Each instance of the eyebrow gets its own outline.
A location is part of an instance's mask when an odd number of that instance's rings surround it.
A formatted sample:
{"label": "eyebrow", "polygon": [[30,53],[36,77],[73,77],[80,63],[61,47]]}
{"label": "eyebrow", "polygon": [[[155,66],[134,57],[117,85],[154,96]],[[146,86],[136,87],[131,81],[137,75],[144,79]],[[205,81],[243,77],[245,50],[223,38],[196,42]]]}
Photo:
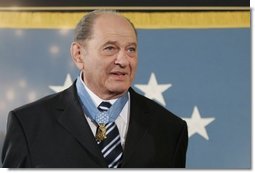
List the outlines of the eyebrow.
{"label": "eyebrow", "polygon": [[[110,44],[116,45],[117,44],[118,46],[118,42],[116,41],[108,41],[101,46],[103,47],[107,45]],[[131,45],[133,45],[137,47],[137,43],[133,42],[128,43],[129,47]]]}
{"label": "eyebrow", "polygon": [[117,42],[115,41],[107,41],[107,42],[102,45],[104,46],[110,44],[117,44]]}

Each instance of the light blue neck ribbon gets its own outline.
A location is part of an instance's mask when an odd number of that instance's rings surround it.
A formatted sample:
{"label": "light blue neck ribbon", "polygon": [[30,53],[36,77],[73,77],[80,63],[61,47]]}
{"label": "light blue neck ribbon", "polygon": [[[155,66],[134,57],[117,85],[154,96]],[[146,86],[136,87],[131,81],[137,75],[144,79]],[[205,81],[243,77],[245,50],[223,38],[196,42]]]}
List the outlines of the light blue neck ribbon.
{"label": "light blue neck ribbon", "polygon": [[127,92],[122,96],[115,101],[108,111],[104,111],[102,112],[98,110],[98,109],[93,102],[92,99],[85,88],[84,87],[80,78],[81,77],[78,77],[76,83],[77,92],[81,102],[83,110],[86,116],[87,116],[98,124],[106,124],[110,122],[114,122],[119,115],[126,103],[128,99],[128,92]]}

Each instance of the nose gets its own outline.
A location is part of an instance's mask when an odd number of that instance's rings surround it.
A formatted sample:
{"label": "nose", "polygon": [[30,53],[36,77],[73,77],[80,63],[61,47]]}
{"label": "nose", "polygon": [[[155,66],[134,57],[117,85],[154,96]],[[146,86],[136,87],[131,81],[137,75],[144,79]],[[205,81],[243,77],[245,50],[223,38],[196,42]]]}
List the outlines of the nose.
{"label": "nose", "polygon": [[124,50],[120,50],[116,57],[115,62],[115,64],[120,66],[120,67],[124,68],[129,64],[127,52]]}

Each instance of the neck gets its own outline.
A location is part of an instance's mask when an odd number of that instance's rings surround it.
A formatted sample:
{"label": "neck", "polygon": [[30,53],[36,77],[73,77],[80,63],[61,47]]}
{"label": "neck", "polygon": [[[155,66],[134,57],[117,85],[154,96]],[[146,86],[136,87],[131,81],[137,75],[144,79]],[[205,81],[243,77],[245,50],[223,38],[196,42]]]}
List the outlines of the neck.
{"label": "neck", "polygon": [[122,92],[112,92],[108,90],[104,91],[102,90],[98,90],[92,86],[88,85],[88,81],[87,83],[86,80],[85,81],[83,77],[83,81],[87,88],[92,92],[98,97],[103,100],[109,100],[116,99],[122,96],[126,93],[126,91]]}
{"label": "neck", "polygon": [[111,92],[113,93],[109,92],[109,94],[101,94],[103,95],[98,94],[98,98],[99,97],[104,100],[109,100],[116,99],[124,95],[125,93],[126,92],[120,93],[115,93]]}
{"label": "neck", "polygon": [[103,100],[109,100],[116,99],[124,95],[125,93],[126,92],[119,93],[107,91],[105,92],[97,92],[97,90],[93,90],[93,88],[91,88],[87,85],[86,85],[93,93]]}

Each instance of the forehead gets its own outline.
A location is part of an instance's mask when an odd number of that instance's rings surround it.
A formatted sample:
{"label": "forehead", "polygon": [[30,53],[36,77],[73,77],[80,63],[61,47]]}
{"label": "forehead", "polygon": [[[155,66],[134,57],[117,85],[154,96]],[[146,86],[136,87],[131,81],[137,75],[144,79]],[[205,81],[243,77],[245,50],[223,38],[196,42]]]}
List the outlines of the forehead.
{"label": "forehead", "polygon": [[123,17],[116,14],[100,14],[100,16],[98,16],[93,25],[93,31],[92,38],[97,39],[111,39],[109,38],[116,39],[126,39],[130,41],[137,41],[136,34],[133,27],[131,25],[127,20],[127,19]]}

